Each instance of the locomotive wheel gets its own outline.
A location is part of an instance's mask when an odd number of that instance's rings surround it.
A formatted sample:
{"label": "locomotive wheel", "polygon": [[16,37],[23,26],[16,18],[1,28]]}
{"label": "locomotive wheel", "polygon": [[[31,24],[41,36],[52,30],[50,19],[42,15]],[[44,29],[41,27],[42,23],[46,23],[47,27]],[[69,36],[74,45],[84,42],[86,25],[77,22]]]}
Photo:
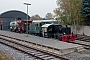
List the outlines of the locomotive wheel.
{"label": "locomotive wheel", "polygon": [[9,30],[12,31],[12,29]]}
{"label": "locomotive wheel", "polygon": [[61,41],[62,41],[62,36],[59,36],[58,34],[57,39]]}

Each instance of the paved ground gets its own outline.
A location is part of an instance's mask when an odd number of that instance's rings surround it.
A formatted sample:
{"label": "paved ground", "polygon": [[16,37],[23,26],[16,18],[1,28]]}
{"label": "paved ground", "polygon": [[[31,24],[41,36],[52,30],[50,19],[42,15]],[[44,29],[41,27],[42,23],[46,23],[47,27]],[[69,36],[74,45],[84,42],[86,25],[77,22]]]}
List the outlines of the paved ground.
{"label": "paved ground", "polygon": [[13,37],[24,40],[32,42],[43,45],[55,48],[62,50],[69,50],[70,48],[74,49],[81,46],[82,45],[73,44],[59,41],[52,39],[44,38],[36,36],[28,35],[28,37],[26,37],[26,34],[21,34],[8,31],[1,31],[0,29],[0,34],[6,35],[12,37]]}

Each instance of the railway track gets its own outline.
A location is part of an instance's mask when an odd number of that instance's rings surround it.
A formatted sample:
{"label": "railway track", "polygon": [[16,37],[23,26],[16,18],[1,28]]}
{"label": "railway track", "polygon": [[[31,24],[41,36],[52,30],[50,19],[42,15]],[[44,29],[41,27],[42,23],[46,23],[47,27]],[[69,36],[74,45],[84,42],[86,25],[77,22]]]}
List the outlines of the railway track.
{"label": "railway track", "polygon": [[78,44],[79,45],[83,45],[85,49],[89,49],[90,51],[90,36],[82,35],[80,35],[78,34],[74,42],[67,42],[69,43]]}
{"label": "railway track", "polygon": [[21,39],[21,41],[15,38],[6,36],[5,35],[1,35],[0,38],[0,43],[8,46],[19,51],[23,52],[23,53],[33,57],[36,59],[45,60],[69,60],[69,59],[64,58],[57,54],[43,50],[33,47],[28,45],[28,42],[26,45],[25,41],[22,41]]}
{"label": "railway track", "polygon": [[71,43],[76,44],[83,45],[85,49],[89,49],[90,51],[90,36],[83,35],[79,35],[78,33],[76,40],[73,42],[68,42]]}
{"label": "railway track", "polygon": [[79,35],[78,33],[76,40],[85,41],[86,42],[90,42],[90,36],[83,35]]}

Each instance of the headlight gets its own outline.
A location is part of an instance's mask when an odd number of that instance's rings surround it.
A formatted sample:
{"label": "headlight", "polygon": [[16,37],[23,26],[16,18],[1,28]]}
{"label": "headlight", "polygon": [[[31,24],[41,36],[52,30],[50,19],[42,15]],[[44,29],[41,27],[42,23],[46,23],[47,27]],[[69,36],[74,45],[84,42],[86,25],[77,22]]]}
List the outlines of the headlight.
{"label": "headlight", "polygon": [[12,27],[9,28],[12,29]]}
{"label": "headlight", "polygon": [[64,32],[63,34],[65,35],[67,33]]}

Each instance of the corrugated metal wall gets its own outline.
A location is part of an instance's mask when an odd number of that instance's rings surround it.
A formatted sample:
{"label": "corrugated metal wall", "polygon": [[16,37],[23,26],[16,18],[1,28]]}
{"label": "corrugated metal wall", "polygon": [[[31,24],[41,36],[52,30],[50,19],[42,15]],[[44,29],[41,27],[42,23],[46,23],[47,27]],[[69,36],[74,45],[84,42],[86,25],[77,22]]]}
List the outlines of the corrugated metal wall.
{"label": "corrugated metal wall", "polygon": [[[2,25],[2,30],[9,30],[10,26],[9,27],[10,22],[18,19],[19,18],[21,18],[21,20],[26,20],[27,16],[27,14],[21,11],[13,10],[9,11],[7,11],[1,14],[0,13],[0,18],[3,19],[3,24],[1,24],[0,23],[0,28],[1,30],[1,25]],[[30,18],[29,14],[28,17]]]}
{"label": "corrugated metal wall", "polygon": [[[15,21],[15,18],[3,18],[3,30],[9,30],[10,29],[10,25],[9,25],[11,21]],[[27,20],[25,18],[21,18],[23,20]]]}
{"label": "corrugated metal wall", "polygon": [[3,30],[9,30],[9,29],[10,25],[9,27],[10,22],[16,20],[13,18],[3,18]]}

